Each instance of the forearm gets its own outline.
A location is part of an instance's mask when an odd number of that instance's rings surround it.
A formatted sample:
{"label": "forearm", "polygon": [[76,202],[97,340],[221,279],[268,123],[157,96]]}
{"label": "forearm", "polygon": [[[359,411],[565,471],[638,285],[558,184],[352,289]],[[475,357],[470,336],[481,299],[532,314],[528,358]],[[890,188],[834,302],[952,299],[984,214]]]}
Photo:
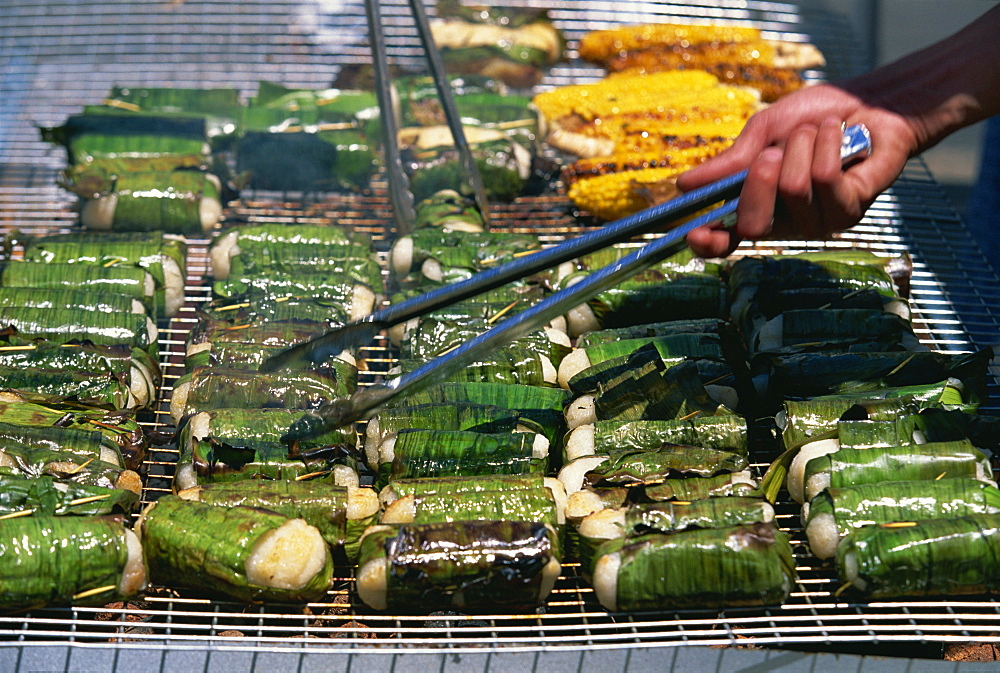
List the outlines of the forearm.
{"label": "forearm", "polygon": [[954,131],[1000,113],[1000,45],[997,41],[1000,34],[1000,7],[995,7],[958,33],[933,45],[866,74],[842,83],[843,88],[863,99],[868,106],[880,107],[902,115],[913,128],[916,144],[911,153],[917,154],[931,147]]}

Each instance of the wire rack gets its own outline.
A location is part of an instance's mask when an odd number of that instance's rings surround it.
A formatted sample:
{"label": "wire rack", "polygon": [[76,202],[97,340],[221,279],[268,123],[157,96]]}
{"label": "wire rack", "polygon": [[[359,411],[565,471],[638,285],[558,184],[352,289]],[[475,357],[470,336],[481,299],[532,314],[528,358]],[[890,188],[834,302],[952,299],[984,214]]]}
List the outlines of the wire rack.
{"label": "wire rack", "polygon": [[[256,651],[457,653],[629,649],[682,645],[765,645],[968,641],[1000,641],[1000,602],[985,600],[855,603],[839,597],[836,573],[806,553],[797,507],[780,501],[776,520],[792,536],[800,581],[784,605],[760,609],[610,614],[601,608],[573,562],[569,562],[547,603],[536,612],[523,614],[384,614],[371,611],[353,597],[353,568],[338,568],[336,585],[324,602],[303,605],[252,605],[197,598],[154,587],[139,600],[97,608],[54,608],[0,616],[0,642],[36,645],[67,643],[83,647],[111,643],[118,648],[189,648],[201,645]],[[301,87],[327,87],[341,66],[369,61],[362,4],[354,0],[248,0],[238,4],[206,1],[124,2],[5,0],[0,35],[0,231],[59,232],[76,228],[75,201],[54,185],[66,157],[38,140],[37,126],[57,125],[85,104],[99,102],[113,84],[169,86],[235,86],[249,95],[261,78]],[[873,205],[862,224],[825,245],[829,247],[867,248],[885,255],[909,252],[914,260],[912,298],[917,335],[932,349],[961,352],[995,344],[1000,330],[996,299],[1000,284],[923,164],[914,161],[896,185]],[[655,3],[582,1],[508,2],[493,3],[544,6],[569,39],[570,59],[552,70],[542,88],[598,78],[599,71],[572,58],[575,42],[585,31],[625,23],[658,20],[750,21],[779,38],[814,41],[825,53],[831,65],[811,78],[835,77],[857,71],[863,63],[842,18],[819,9],[772,2]],[[251,193],[227,211],[227,222],[338,222],[370,234],[382,259],[393,234],[384,183],[376,182],[367,194]],[[182,373],[185,337],[196,320],[195,308],[208,299],[207,240],[189,240],[185,307],[160,331],[165,401],[143,421],[147,428],[169,434],[175,429],[166,411],[172,382]],[[589,227],[556,191],[493,207],[496,228],[537,234],[550,244]],[[402,0],[384,2],[391,59],[420,68],[416,35]],[[151,454],[144,502],[169,492],[177,450],[168,443]],[[379,340],[361,351],[362,383],[370,383],[391,366],[392,352]],[[795,241],[741,246],[740,255],[811,249],[816,245]],[[759,455],[759,469],[773,456]]]}

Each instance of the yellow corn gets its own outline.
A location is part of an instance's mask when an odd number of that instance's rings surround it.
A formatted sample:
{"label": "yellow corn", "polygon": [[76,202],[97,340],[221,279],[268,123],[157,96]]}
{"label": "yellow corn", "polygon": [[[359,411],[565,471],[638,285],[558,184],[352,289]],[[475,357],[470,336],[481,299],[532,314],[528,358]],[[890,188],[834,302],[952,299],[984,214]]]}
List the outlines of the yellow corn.
{"label": "yellow corn", "polygon": [[638,113],[657,109],[664,100],[683,93],[703,92],[718,86],[718,80],[711,74],[695,70],[657,73],[637,76],[610,76],[597,83],[562,87],[541,93],[534,97],[535,106],[551,121],[576,114],[587,122],[616,114]]}
{"label": "yellow corn", "polygon": [[689,25],[664,23],[640,25],[608,30],[593,31],[583,36],[579,46],[579,54],[582,59],[596,63],[601,63],[621,52],[647,49],[656,45],[675,45],[686,47],[691,45],[737,43],[760,41],[760,31],[754,28],[728,25]]}
{"label": "yellow corn", "polygon": [[671,181],[685,169],[671,167],[659,167],[636,170],[630,170],[581,179],[575,182],[568,190],[568,197],[580,208],[603,220],[614,220],[639,211],[648,206],[649,202],[641,193],[642,187],[655,188],[656,184]]}

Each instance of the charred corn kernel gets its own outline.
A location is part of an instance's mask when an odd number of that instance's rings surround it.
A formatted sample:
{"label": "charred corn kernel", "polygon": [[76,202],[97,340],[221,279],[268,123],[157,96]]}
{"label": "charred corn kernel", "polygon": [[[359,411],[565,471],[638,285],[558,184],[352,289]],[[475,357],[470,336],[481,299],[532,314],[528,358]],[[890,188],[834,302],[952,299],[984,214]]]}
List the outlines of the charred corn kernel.
{"label": "charred corn kernel", "polygon": [[683,172],[692,168],[708,158],[717,154],[727,147],[731,141],[711,142],[702,138],[690,138],[691,144],[653,152],[626,152],[610,156],[580,159],[563,169],[562,178],[565,184],[571,185],[580,180],[623,171],[634,171],[652,168],[670,168]]}
{"label": "charred corn kernel", "polygon": [[686,130],[677,129],[678,124],[670,124],[662,126],[655,124],[649,125],[648,130],[639,131],[623,129],[621,134],[614,136],[615,154],[676,155],[687,160],[700,161],[719,152],[732,144],[745,124],[744,118],[725,124],[712,124],[719,127],[726,126],[726,132],[711,136],[697,135],[688,135]]}
{"label": "charred corn kernel", "polygon": [[691,70],[659,73],[639,76],[610,76],[597,83],[560,87],[534,96],[535,105],[551,121],[575,114],[588,121],[613,115],[644,112],[657,109],[665,99],[682,92],[693,93],[712,89],[718,85],[717,78],[706,72]]}
{"label": "charred corn kernel", "polygon": [[595,31],[585,34],[581,40],[578,53],[582,59],[600,64],[620,52],[646,49],[657,44],[674,44],[682,46],[711,43],[740,43],[761,40],[760,30],[754,28],[730,25],[690,25],[665,23],[631,26],[615,29]]}
{"label": "charred corn kernel", "polygon": [[639,211],[649,204],[639,191],[643,186],[672,179],[684,171],[671,167],[660,167],[625,171],[581,179],[574,183],[568,190],[569,198],[580,208],[603,220],[614,220]]}

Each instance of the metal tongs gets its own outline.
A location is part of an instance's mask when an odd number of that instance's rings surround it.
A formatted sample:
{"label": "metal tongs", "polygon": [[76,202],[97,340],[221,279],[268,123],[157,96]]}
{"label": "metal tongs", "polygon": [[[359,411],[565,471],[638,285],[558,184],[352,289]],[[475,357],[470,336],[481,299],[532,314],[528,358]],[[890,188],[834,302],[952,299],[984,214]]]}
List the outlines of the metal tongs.
{"label": "metal tongs", "polygon": [[[580,282],[557,292],[530,308],[498,324],[489,330],[413,371],[390,381],[358,389],[351,397],[333,401],[307,414],[292,426],[287,438],[296,439],[311,436],[327,428],[343,426],[367,418],[379,408],[405,393],[412,393],[445,379],[454,372],[490,352],[543,326],[559,315],[684,249],[687,234],[696,228],[717,223],[727,228],[734,224],[739,192],[747,176],[746,170],[607,225],[603,228],[473,276],[468,279],[376,312],[361,320],[284,351],[264,362],[260,370],[269,371],[323,361],[351,346],[367,341],[381,330],[594,251],[691,215],[721,201],[721,205],[683,223],[632,253],[593,273]],[[870,155],[871,143],[868,131],[862,124],[845,129],[841,152],[844,166]]]}
{"label": "metal tongs", "polygon": [[[380,108],[389,195],[397,231],[401,234],[410,233],[415,217],[414,205],[408,178],[404,170],[399,145],[399,132],[395,112],[398,108],[398,101],[389,70],[385,36],[379,0],[365,0],[365,4],[372,51],[377,98]],[[467,140],[448,77],[432,36],[429,22],[421,0],[408,0],[429,65],[434,85],[465,174],[472,189],[475,202],[485,222],[489,219],[487,198],[483,181]]]}

